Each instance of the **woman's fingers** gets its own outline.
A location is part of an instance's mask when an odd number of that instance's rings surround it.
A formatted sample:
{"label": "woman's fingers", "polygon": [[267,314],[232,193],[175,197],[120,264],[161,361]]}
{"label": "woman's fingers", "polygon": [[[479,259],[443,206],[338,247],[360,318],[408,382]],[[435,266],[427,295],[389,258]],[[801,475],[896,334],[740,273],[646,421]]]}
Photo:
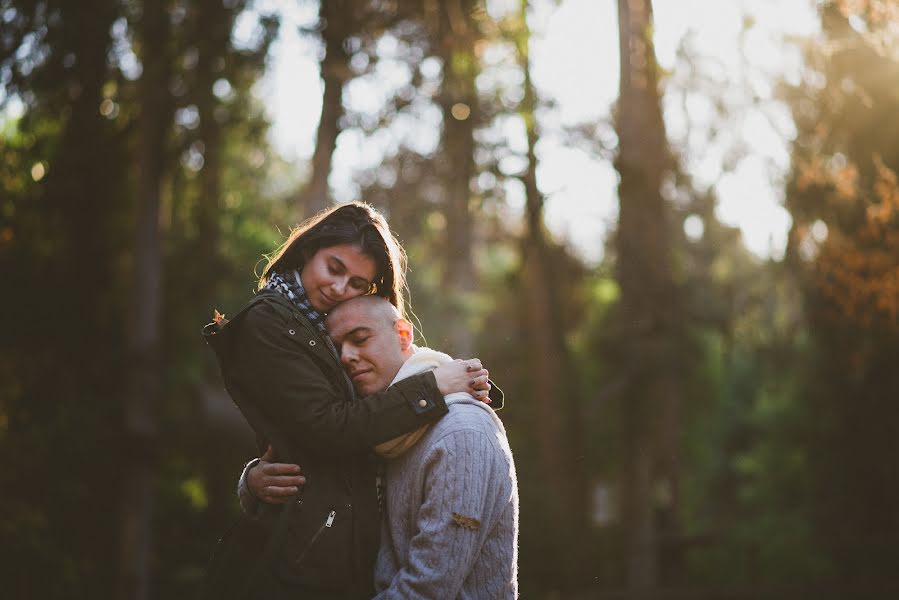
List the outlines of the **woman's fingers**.
{"label": "woman's fingers", "polygon": [[456,360],[449,364],[439,366],[434,372],[438,389],[444,395],[456,392],[465,392],[470,393],[485,390],[489,391],[490,387],[487,381],[490,372],[483,368],[480,359]]}
{"label": "woman's fingers", "polygon": [[291,495],[275,495],[267,493],[261,498],[265,503],[270,504],[282,504],[286,503],[289,499]]}
{"label": "woman's fingers", "polygon": [[295,476],[265,476],[262,481],[263,486],[270,487],[290,487],[304,485],[306,481],[305,477],[301,475]]}
{"label": "woman's fingers", "polygon": [[470,379],[469,384],[472,388],[480,390],[483,389],[489,389],[489,373],[483,369],[479,374],[475,376]]}
{"label": "woman's fingers", "polygon": [[489,397],[489,392],[487,389],[482,391],[475,391],[471,392],[472,396],[476,399],[481,401],[487,404],[491,404],[492,400]]}
{"label": "woman's fingers", "polygon": [[270,498],[276,499],[289,497],[298,492],[298,487],[292,486],[283,487],[279,485],[271,485],[264,488],[264,494]]}
{"label": "woman's fingers", "polygon": [[475,398],[489,404],[493,403],[492,402],[489,397],[489,392],[492,386],[489,382],[487,371],[482,370],[483,375],[479,375],[471,379],[469,384],[471,389],[471,393]]}
{"label": "woman's fingers", "polygon": [[270,476],[279,475],[296,475],[302,472],[301,467],[297,465],[289,463],[270,463],[262,461],[259,463],[263,473]]}
{"label": "woman's fingers", "polygon": [[252,493],[265,502],[276,504],[281,504],[298,492],[299,487],[305,485],[306,479],[301,473],[301,469],[298,465],[287,463],[272,463],[262,460],[248,473],[248,485]]}
{"label": "woman's fingers", "polygon": [[301,469],[298,465],[286,463],[268,463],[263,466],[263,473],[262,484],[268,489],[275,488],[288,489],[293,490],[286,493],[287,496],[296,492],[296,486],[304,485],[306,481],[304,476],[301,475]]}
{"label": "woman's fingers", "polygon": [[484,369],[480,359],[474,358],[463,361],[467,374],[470,378],[468,382],[469,392],[477,399],[489,404],[492,402],[489,397],[489,392],[492,386],[489,382],[489,371]]}
{"label": "woman's fingers", "polygon": [[476,376],[469,381],[470,392],[489,392],[492,386],[489,382],[488,375],[485,371],[484,374]]}
{"label": "woman's fingers", "polygon": [[267,477],[263,480],[264,486],[262,490],[263,499],[267,502],[272,503],[282,503],[298,492],[299,488],[306,483],[305,477],[301,476],[287,477],[289,476],[277,476],[273,477]]}

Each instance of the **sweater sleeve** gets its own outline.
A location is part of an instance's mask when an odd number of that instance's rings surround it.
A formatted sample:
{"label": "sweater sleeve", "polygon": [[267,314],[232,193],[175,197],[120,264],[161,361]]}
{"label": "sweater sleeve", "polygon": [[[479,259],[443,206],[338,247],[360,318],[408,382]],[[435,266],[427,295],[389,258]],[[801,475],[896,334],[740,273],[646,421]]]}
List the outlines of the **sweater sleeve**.
{"label": "sweater sleeve", "polygon": [[369,449],[378,444],[440,418],[448,411],[432,372],[423,373],[399,382],[382,392],[349,403],[341,391],[340,385],[327,375],[310,348],[323,352],[318,343],[297,323],[290,322],[268,305],[261,303],[246,315],[234,347],[234,376],[242,394],[248,397],[282,429],[282,433],[299,445],[335,456],[346,455]]}
{"label": "sweater sleeve", "polygon": [[402,567],[383,590],[385,582],[379,582],[377,600],[456,598],[479,554],[488,532],[492,498],[496,498],[504,461],[487,435],[480,431],[462,430],[449,433],[434,443],[425,458],[424,501],[417,514],[416,534],[411,541],[407,556],[401,561]]}

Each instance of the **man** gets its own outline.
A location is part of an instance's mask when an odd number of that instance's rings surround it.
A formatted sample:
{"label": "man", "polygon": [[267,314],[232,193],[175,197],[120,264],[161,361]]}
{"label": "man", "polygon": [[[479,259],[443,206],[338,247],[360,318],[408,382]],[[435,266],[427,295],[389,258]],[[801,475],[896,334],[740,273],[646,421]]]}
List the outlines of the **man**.
{"label": "man", "polygon": [[[380,445],[375,450],[388,459],[386,466],[386,516],[382,524],[382,538],[375,571],[375,586],[378,599],[517,598],[517,559],[518,499],[514,465],[503,426],[490,407],[466,394],[452,394],[444,398],[450,412],[438,422]],[[358,393],[363,396],[385,389],[397,381],[451,360],[447,355],[413,345],[413,328],[388,302],[368,295],[339,304],[329,315],[325,325],[341,356],[341,361]],[[299,480],[266,478],[256,469],[250,473],[248,487],[264,499],[277,498],[279,483],[296,484]],[[288,474],[287,465],[267,465]],[[241,502],[247,507],[249,497],[243,493]]]}

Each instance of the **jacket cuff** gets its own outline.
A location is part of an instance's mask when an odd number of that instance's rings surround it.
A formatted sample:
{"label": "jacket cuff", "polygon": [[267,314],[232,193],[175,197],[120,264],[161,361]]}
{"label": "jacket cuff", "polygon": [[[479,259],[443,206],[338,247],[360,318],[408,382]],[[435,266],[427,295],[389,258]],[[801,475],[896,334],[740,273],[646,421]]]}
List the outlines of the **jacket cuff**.
{"label": "jacket cuff", "polygon": [[443,396],[437,386],[436,379],[432,371],[429,371],[407,378],[398,382],[392,387],[398,389],[405,399],[412,412],[419,417],[421,423],[431,422],[446,414],[448,410]]}

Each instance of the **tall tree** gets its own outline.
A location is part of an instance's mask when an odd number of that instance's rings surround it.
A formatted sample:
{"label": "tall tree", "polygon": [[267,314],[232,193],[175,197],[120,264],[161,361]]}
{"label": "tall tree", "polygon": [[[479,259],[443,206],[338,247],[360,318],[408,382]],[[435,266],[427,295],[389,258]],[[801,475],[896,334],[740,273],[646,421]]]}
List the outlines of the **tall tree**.
{"label": "tall tree", "polygon": [[322,107],[312,161],[311,179],[299,195],[300,209],[306,216],[310,216],[330,206],[333,202],[328,185],[328,180],[344,113],[343,92],[346,83],[352,76],[346,44],[350,36],[358,32],[359,25],[358,16],[360,6],[358,0],[321,0],[318,25],[324,48],[324,52],[320,66],[323,85]]}
{"label": "tall tree", "polygon": [[524,287],[529,340],[540,352],[532,352],[530,356],[536,406],[535,424],[543,477],[556,492],[551,518],[559,524],[560,539],[553,540],[560,546],[583,529],[587,518],[585,475],[583,471],[582,442],[579,436],[580,427],[578,390],[572,377],[573,360],[566,343],[558,274],[554,267],[543,219],[545,197],[538,188],[536,147],[538,140],[537,111],[539,99],[531,77],[529,46],[531,35],[527,19],[529,0],[521,0],[520,10],[513,33],[519,66],[524,76],[524,94],[518,110],[524,123],[527,137],[526,167],[520,177],[525,189],[526,232],[522,242],[522,283]]}
{"label": "tall tree", "polygon": [[173,105],[169,90],[170,58],[170,24],[167,0],[146,0],[138,25],[139,53],[143,68],[138,88],[140,107],[136,161],[138,171],[136,219],[130,307],[133,316],[126,341],[129,360],[124,402],[125,455],[128,459],[125,476],[121,511],[122,527],[120,569],[117,596],[122,599],[143,600],[149,596],[152,517],[155,493],[155,460],[157,440],[156,412],[162,389],[160,342],[161,335],[162,261],[159,225],[160,202],[166,155],[166,144],[172,118]]}
{"label": "tall tree", "polygon": [[474,172],[475,128],[479,121],[479,105],[475,81],[480,69],[475,47],[479,38],[478,11],[483,10],[480,0],[448,0],[440,3],[426,2],[426,13],[434,24],[436,54],[443,64],[443,80],[438,102],[443,114],[442,144],[439,158],[446,188],[446,219],[444,256],[443,289],[451,304],[453,314],[460,316],[450,331],[449,348],[457,356],[471,356],[474,351],[472,330],[466,319],[471,294],[478,287],[473,261],[474,224],[471,205],[471,183]]}
{"label": "tall tree", "polygon": [[[215,93],[216,82],[225,75],[225,65],[229,50],[233,20],[237,13],[237,9],[227,7],[219,0],[203,0],[197,3],[194,25],[197,55],[195,96],[199,119],[199,139],[202,143],[203,153],[203,164],[200,174],[200,191],[197,204],[197,227],[198,249],[207,262],[206,273],[215,273],[220,266],[219,251],[219,230],[218,221],[220,212],[223,140],[220,102]],[[212,281],[198,283],[209,298],[214,297],[214,286]],[[204,279],[211,280],[208,274]]]}
{"label": "tall tree", "polygon": [[[117,1],[93,0],[82,4],[25,1],[4,3],[0,42],[0,77],[5,93],[23,103],[23,116],[3,133],[5,172],[2,190],[3,217],[0,268],[17,289],[36,293],[8,293],[0,302],[3,313],[10,316],[0,343],[0,410],[2,454],[30,456],[28,461],[9,461],[0,485],[14,493],[5,495],[1,507],[11,526],[1,533],[0,546],[10,550],[0,558],[0,574],[10,594],[65,598],[75,588],[110,588],[109,573],[99,566],[115,556],[101,541],[115,535],[111,525],[92,516],[112,509],[102,498],[92,507],[87,498],[99,485],[97,474],[84,472],[81,463],[108,447],[115,426],[113,393],[118,387],[116,276],[122,213],[121,174],[127,167],[115,128],[100,112],[109,71],[110,29],[118,13]],[[63,326],[52,326],[49,316],[62,311],[74,316]],[[32,475],[36,472],[57,472],[54,481],[43,483]]]}
{"label": "tall tree", "polygon": [[[619,367],[627,377],[622,409],[625,440],[621,503],[625,530],[625,555],[628,585],[637,590],[657,585],[659,538],[655,520],[653,499],[658,485],[664,485],[668,496],[677,499],[676,444],[663,444],[664,432],[677,430],[670,425],[677,419],[679,401],[675,341],[679,305],[672,275],[673,268],[669,210],[660,188],[672,165],[660,106],[658,71],[652,38],[652,8],[650,0],[618,0],[620,59],[620,93],[617,105],[616,124],[619,143],[615,166],[619,174],[619,220],[615,238],[616,274],[620,290],[615,344]],[[659,459],[667,451],[675,453],[667,458],[668,466]]]}

